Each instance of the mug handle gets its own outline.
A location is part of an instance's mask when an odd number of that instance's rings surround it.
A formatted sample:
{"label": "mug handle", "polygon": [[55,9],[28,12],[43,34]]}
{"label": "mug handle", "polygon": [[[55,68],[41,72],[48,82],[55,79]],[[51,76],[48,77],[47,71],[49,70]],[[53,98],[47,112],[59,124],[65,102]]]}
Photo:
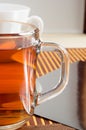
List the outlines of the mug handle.
{"label": "mug handle", "polygon": [[35,25],[39,30],[41,35],[42,31],[43,33],[44,24],[42,19],[40,18],[42,17],[36,16],[30,16],[28,19],[28,23],[31,24]]}
{"label": "mug handle", "polygon": [[[56,86],[52,86],[54,87],[50,90],[44,93],[41,93],[37,92],[37,100],[36,104],[38,105],[42,103],[55,97],[61,93],[62,93],[66,86],[68,82],[69,72],[69,57],[67,52],[65,48],[64,48],[60,45],[56,43],[45,42],[40,44],[39,43],[37,51],[39,52],[48,51],[53,51],[57,53],[58,54],[59,52],[61,59],[61,74],[59,83],[56,84]],[[38,87],[41,87],[39,83]]]}

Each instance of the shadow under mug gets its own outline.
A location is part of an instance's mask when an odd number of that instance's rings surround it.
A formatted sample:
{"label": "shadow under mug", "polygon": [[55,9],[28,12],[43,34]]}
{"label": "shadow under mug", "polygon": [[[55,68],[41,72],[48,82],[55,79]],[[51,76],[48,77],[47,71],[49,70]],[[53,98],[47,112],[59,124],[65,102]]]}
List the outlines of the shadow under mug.
{"label": "shadow under mug", "polygon": [[[21,28],[19,33],[15,33],[15,31],[11,33],[9,33],[9,28],[8,32],[1,34],[0,35],[0,130],[16,129],[22,126],[27,120],[30,116],[34,114],[34,110],[35,106],[39,105],[44,102],[53,98],[61,93],[65,88],[68,81],[69,71],[69,61],[68,54],[65,48],[55,43],[53,43],[41,42],[39,35],[39,29],[35,27],[35,26],[28,23],[24,23],[11,21],[0,21],[0,25],[2,23],[6,23],[7,26],[7,23],[9,27],[10,29],[10,23],[15,25],[15,26],[19,24],[19,27],[21,24]],[[61,73],[59,76],[60,79],[56,86],[53,86],[52,90],[46,91],[48,92],[43,93],[39,91],[40,87],[41,87],[39,83],[36,83],[36,75],[37,65],[38,55],[46,50],[46,52],[50,51],[60,55],[59,56],[61,59]]]}

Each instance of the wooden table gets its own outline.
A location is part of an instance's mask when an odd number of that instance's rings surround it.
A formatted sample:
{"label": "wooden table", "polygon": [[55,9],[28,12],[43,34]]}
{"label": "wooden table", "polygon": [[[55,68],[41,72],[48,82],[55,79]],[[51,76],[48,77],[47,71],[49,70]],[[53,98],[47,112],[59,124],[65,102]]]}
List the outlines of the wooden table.
{"label": "wooden table", "polygon": [[[18,130],[48,130],[46,129],[53,130],[76,130],[73,128],[71,128],[65,125],[63,125],[53,121],[45,119],[41,117],[35,116],[36,115],[32,116],[28,122],[21,128]],[[38,63],[37,72],[37,77],[38,77],[45,74],[58,68],[59,67],[59,63],[58,60],[59,60],[56,54],[51,52],[43,52],[45,53],[41,53],[38,58],[38,62],[37,65]],[[73,62],[80,61],[84,61],[82,62],[86,61],[86,48],[68,48],[67,50],[69,54],[70,60],[70,64],[72,64]],[[46,65],[43,64],[46,62]]]}

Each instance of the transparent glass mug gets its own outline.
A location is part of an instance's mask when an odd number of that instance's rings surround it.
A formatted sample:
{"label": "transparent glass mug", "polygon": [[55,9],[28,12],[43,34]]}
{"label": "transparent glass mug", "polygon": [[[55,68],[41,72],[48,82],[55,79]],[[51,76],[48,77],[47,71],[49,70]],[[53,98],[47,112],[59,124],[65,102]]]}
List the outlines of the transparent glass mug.
{"label": "transparent glass mug", "polygon": [[[39,105],[44,102],[56,96],[62,92],[66,86],[68,80],[69,68],[69,60],[67,51],[64,48],[57,44],[53,43],[41,42],[39,36],[39,29],[35,27],[35,26],[28,23],[23,23],[11,21],[0,21],[1,22],[6,22],[10,28],[10,24],[17,24],[21,25],[21,28],[20,33],[9,33],[9,31],[0,35],[0,130],[15,129],[16,129],[22,126],[27,120],[30,116],[34,114],[34,110],[35,106]],[[58,53],[58,51],[61,58],[61,74],[59,83],[50,90],[44,93],[37,91],[36,76],[36,72],[37,64],[38,54],[44,51],[54,51]]]}

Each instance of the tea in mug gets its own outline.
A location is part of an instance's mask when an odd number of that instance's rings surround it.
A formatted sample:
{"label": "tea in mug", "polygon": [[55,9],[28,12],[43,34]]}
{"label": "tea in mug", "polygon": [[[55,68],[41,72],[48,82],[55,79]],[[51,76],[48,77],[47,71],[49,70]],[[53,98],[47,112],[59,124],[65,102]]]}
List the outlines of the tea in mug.
{"label": "tea in mug", "polygon": [[[24,119],[29,117],[29,114],[26,112],[25,107],[27,107],[27,105],[26,99],[23,98],[25,98],[24,95],[27,96],[27,101],[30,106],[33,101],[33,96],[35,89],[36,68],[36,48],[35,46],[28,46],[27,48],[23,47],[23,49],[21,43],[22,39],[20,39],[17,41],[10,39],[8,41],[0,40],[0,126],[12,124],[22,121]],[[29,45],[29,43],[27,44]],[[25,103],[24,102],[25,99]]]}

